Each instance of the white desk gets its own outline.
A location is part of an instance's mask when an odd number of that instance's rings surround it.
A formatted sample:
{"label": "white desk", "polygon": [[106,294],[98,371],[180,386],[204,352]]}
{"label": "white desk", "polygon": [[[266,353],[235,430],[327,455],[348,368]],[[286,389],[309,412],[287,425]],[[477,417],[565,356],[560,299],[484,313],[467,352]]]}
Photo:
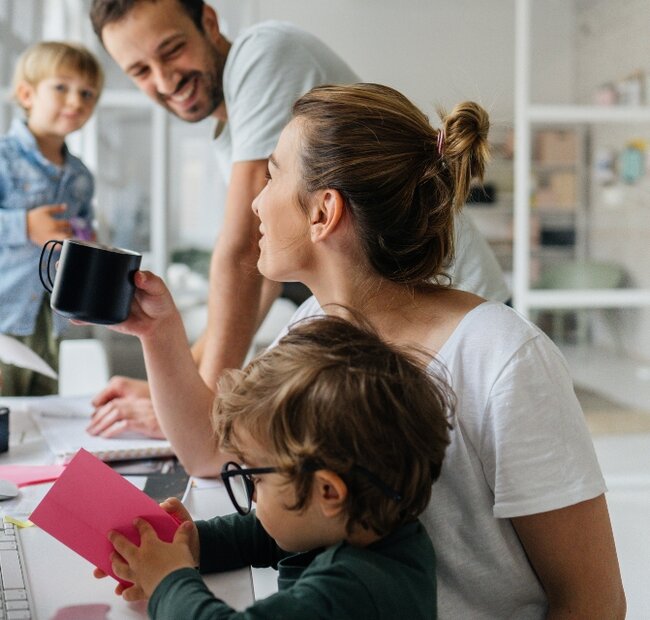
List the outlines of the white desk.
{"label": "white desk", "polygon": [[[106,620],[123,620],[146,618],[146,603],[130,604],[114,594],[115,581],[110,578],[98,580],[92,576],[92,565],[36,526],[19,530],[38,620],[50,620],[62,607],[97,604],[104,604],[110,607],[106,614]],[[5,404],[10,407],[10,452],[0,455],[0,464],[44,464],[53,462],[53,457],[25,408],[26,399],[0,398],[0,405]],[[243,609],[253,603],[254,597],[250,568],[237,571],[208,576],[206,582],[213,592],[236,609]],[[191,489],[185,505],[194,517],[200,519],[233,512],[233,507],[222,485],[210,485]],[[50,484],[24,487],[24,493],[33,495],[44,494]],[[3,504],[0,502],[0,515],[4,515]]]}

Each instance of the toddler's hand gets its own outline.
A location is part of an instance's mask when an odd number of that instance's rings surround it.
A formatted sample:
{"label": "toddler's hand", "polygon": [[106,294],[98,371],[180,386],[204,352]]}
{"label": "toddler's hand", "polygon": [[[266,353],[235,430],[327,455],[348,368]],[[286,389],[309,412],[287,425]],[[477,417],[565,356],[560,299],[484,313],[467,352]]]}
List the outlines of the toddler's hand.
{"label": "toddler's hand", "polygon": [[149,598],[161,581],[170,573],[181,568],[194,568],[195,564],[189,548],[189,538],[195,526],[190,522],[183,522],[176,532],[171,543],[164,542],[159,538],[151,525],[145,519],[135,519],[134,524],[140,535],[140,546],[134,545],[123,535],[115,531],[110,531],[108,537],[116,552],[112,556],[112,570],[119,578],[132,583],[132,587],[122,590],[121,595],[127,600],[134,600],[133,595],[142,593]]}
{"label": "toddler's hand", "polygon": [[192,528],[188,532],[187,542],[196,566],[199,567],[200,557],[200,548],[198,530],[194,523],[190,514],[181,501],[174,497],[171,497],[162,502],[160,505],[166,512],[172,515],[182,523],[188,522],[192,522]]}
{"label": "toddler's hand", "polygon": [[55,239],[66,239],[71,237],[72,231],[70,224],[66,219],[57,219],[55,216],[65,212],[67,208],[65,204],[55,204],[53,205],[45,205],[29,210],[26,215],[27,227],[27,235],[31,242],[39,246],[44,245],[48,240]]}
{"label": "toddler's hand", "polygon": [[[143,600],[147,598],[143,590],[138,586],[134,584],[129,587],[126,586],[121,583],[118,583],[114,590],[118,596],[122,596],[125,600],[134,601]],[[109,575],[101,569],[96,567],[93,572],[93,576],[97,579],[103,579]]]}

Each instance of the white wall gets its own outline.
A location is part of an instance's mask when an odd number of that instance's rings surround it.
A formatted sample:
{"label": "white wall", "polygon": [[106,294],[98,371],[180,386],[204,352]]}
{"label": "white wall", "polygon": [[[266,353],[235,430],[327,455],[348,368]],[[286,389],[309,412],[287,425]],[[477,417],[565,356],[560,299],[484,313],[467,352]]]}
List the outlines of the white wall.
{"label": "white wall", "polygon": [[428,113],[433,113],[438,102],[448,107],[463,99],[474,99],[485,105],[498,119],[512,118],[513,53],[513,0],[445,0],[434,2],[430,0],[409,0],[405,2],[390,0],[331,0],[325,3],[306,2],[299,0],[260,1],[260,19],[276,18],[289,20],[313,32],[328,43],[346,59],[364,80],[387,83],[401,90]]}

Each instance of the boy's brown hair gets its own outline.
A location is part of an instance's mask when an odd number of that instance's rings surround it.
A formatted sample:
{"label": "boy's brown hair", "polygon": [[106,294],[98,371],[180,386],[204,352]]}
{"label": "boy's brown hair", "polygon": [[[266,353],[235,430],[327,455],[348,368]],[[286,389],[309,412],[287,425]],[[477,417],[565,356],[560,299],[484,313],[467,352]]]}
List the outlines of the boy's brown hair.
{"label": "boy's brown hair", "polygon": [[[450,388],[441,375],[428,371],[424,365],[432,362],[412,350],[387,344],[367,327],[359,327],[341,318],[329,316],[300,322],[281,339],[278,345],[255,358],[243,371],[231,371],[220,380],[214,411],[215,430],[222,450],[238,454],[238,432],[245,429],[270,452],[275,465],[296,484],[297,503],[292,509],[304,509],[310,496],[313,470],[318,469],[330,470],[341,476],[348,488],[346,511],[348,532],[356,523],[383,535],[416,518],[429,503],[432,484],[439,476],[450,427],[449,420],[455,400]],[[401,496],[397,502],[387,489],[394,489]]]}
{"label": "boy's brown hair", "polygon": [[79,44],[60,41],[43,41],[31,46],[22,53],[15,68],[13,78],[13,92],[15,97],[20,82],[26,82],[32,86],[36,86],[42,80],[56,75],[60,70],[68,70],[87,79],[100,94],[103,87],[104,79],[104,72],[97,58],[86,48]]}

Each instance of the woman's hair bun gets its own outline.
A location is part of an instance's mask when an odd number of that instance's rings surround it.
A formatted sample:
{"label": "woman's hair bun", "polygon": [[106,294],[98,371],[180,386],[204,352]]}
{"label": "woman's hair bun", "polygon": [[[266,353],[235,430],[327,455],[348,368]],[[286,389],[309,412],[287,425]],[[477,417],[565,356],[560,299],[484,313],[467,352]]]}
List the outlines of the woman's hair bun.
{"label": "woman's hair bun", "polygon": [[489,156],[488,134],[490,125],[488,114],[484,108],[475,102],[467,101],[456,105],[448,115],[440,111],[445,136],[444,145],[444,158],[451,171],[455,181],[455,197],[454,202],[456,207],[461,206],[465,201],[469,192],[470,183],[474,179],[482,179]]}

